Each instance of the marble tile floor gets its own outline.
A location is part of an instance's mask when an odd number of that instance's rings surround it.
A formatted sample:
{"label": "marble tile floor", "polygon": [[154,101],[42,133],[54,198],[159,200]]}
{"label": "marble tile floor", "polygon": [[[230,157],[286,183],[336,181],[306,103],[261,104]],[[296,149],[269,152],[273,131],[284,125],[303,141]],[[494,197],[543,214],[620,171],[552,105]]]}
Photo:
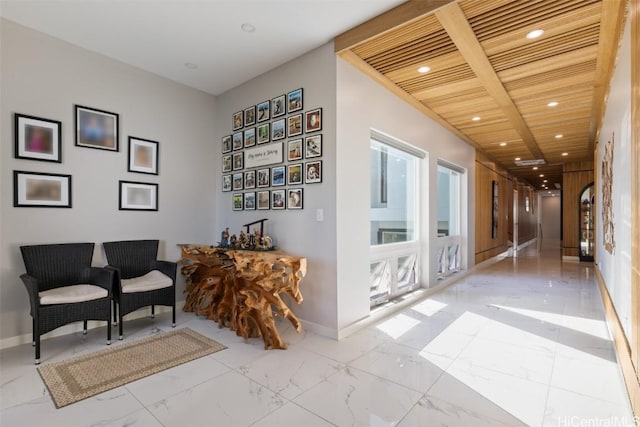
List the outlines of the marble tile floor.
{"label": "marble tile floor", "polygon": [[[286,322],[278,325],[290,349],[265,351],[259,338],[245,342],[228,329],[219,329],[214,322],[179,311],[177,327],[188,327],[227,345],[228,349],[104,393],[61,409],[56,409],[33,364],[33,349],[29,344],[0,351],[0,427],[59,426],[222,426],[284,427],[361,426],[515,426],[634,425],[633,416],[604,317],[599,291],[590,264],[562,263],[557,250],[539,251],[532,245],[515,259],[508,258],[480,269],[455,284],[405,310],[338,342],[310,332],[297,333]],[[104,329],[95,329],[84,338],[80,333],[44,340],[42,347],[43,364],[104,348]],[[125,342],[171,329],[169,313],[127,321]]]}

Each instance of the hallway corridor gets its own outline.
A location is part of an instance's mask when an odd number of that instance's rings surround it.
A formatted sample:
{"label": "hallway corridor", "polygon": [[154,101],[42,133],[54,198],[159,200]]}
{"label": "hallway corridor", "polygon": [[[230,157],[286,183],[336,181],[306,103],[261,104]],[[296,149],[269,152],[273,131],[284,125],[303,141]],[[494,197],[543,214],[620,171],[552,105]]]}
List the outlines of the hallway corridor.
{"label": "hallway corridor", "polygon": [[[260,426],[264,427],[363,426],[529,426],[634,425],[633,417],[604,317],[601,299],[590,263],[561,263],[559,250],[546,247],[540,255],[533,244],[513,258],[507,258],[477,270],[461,281],[397,314],[339,342],[308,332],[298,334],[286,323],[278,325],[290,347],[287,351],[264,351],[260,339],[245,343],[230,330],[219,329],[216,324],[188,313],[179,313],[179,327],[188,327],[228,345],[228,349],[66,407],[56,410],[32,363],[32,346],[25,345],[1,351],[0,372],[2,378],[0,426],[17,427],[45,424],[49,426]],[[64,359],[75,354],[104,348],[102,332],[93,330],[85,340],[78,334],[50,339],[43,343],[43,363]],[[146,318],[128,321],[126,342],[171,329],[168,314],[161,314],[154,320]]]}

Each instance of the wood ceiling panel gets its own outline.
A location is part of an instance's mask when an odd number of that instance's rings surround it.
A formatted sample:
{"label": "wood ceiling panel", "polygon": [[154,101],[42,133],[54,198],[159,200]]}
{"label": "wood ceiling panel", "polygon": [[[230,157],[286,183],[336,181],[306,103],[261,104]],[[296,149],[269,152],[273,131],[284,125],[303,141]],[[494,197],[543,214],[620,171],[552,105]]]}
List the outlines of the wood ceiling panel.
{"label": "wood ceiling panel", "polygon": [[[623,0],[456,0],[411,0],[404,7],[410,11],[418,6],[432,9],[428,14],[420,15],[414,10],[405,24],[397,25],[346,47],[341,39],[340,49],[347,49],[346,59],[460,137],[518,177],[540,188],[540,172],[562,183],[562,163],[591,158],[594,133],[599,126],[625,13]],[[516,156],[525,160],[542,159],[547,162],[534,171],[531,167],[518,167],[513,163]],[[524,36],[536,27],[545,30],[543,37],[530,41]],[[418,73],[417,67],[428,65],[432,70],[425,74]],[[560,103],[555,109],[546,106],[551,100]],[[365,34],[372,29],[358,28],[359,33]],[[396,22],[398,16],[391,14],[389,21]],[[481,116],[481,121],[471,121],[473,116]],[[562,140],[554,137],[559,133],[563,134]]]}

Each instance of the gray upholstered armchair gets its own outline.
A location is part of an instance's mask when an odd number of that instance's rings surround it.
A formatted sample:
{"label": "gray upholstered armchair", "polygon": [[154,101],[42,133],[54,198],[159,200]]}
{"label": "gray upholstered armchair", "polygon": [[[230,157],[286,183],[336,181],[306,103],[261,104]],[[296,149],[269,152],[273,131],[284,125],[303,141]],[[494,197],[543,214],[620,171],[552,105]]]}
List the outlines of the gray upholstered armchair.
{"label": "gray upholstered armchair", "polygon": [[151,317],[155,316],[155,305],[172,306],[172,326],[175,327],[176,320],[175,295],[175,288],[177,264],[173,262],[156,260],[159,240],[133,240],[127,241],[104,242],[103,244],[108,264],[107,268],[114,272],[114,321],[116,317],[116,307],[119,330],[119,339],[123,339],[123,316],[143,307],[151,306]]}
{"label": "gray upholstered armchair", "polygon": [[91,267],[94,243],[68,243],[25,246],[20,247],[27,273],[20,275],[29,295],[33,325],[33,343],[35,347],[35,363],[40,364],[40,336],[61,326],[78,321],[84,321],[83,333],[87,334],[87,320],[107,321],[107,345],[111,340],[111,309],[113,272],[103,268]]}

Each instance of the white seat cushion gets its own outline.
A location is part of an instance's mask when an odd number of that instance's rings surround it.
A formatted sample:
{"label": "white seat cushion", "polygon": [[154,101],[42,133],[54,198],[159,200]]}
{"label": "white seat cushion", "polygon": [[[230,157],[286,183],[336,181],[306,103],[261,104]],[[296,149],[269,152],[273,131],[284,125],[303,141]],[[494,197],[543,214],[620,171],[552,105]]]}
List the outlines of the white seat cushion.
{"label": "white seat cushion", "polygon": [[39,292],[40,303],[41,305],[64,304],[83,302],[107,297],[108,293],[106,289],[95,285],[85,284],[81,284],[77,285],[73,285],[56,288],[41,292]]}
{"label": "white seat cushion", "polygon": [[171,278],[157,270],[153,270],[142,276],[130,279],[125,279],[121,280],[122,293],[133,293],[142,292],[164,288],[172,286],[173,283]]}

